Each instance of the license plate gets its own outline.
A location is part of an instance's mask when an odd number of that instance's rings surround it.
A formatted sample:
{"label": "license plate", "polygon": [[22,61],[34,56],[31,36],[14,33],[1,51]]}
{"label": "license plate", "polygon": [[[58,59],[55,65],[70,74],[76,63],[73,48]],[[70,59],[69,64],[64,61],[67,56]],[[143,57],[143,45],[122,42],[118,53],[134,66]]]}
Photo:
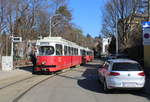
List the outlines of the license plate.
{"label": "license plate", "polygon": [[126,87],[136,87],[136,83],[123,83],[123,86]]}

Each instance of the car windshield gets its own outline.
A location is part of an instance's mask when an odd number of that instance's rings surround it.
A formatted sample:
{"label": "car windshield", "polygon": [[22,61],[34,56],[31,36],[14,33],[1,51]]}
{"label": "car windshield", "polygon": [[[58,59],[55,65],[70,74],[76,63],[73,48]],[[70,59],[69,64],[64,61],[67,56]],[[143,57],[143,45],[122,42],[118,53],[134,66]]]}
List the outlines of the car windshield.
{"label": "car windshield", "polygon": [[46,55],[50,55],[54,54],[54,47],[52,46],[40,46],[39,49],[39,55],[42,56]]}
{"label": "car windshield", "polygon": [[140,65],[136,63],[114,63],[113,66],[112,70],[115,71],[141,71],[142,70]]}

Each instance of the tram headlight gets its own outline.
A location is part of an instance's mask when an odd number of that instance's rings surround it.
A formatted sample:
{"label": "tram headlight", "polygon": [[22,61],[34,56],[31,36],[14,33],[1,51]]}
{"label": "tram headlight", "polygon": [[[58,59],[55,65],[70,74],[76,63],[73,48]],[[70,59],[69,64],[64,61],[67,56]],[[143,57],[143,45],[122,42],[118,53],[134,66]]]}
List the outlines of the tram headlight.
{"label": "tram headlight", "polygon": [[44,62],[43,60],[42,65],[46,64],[45,60]]}

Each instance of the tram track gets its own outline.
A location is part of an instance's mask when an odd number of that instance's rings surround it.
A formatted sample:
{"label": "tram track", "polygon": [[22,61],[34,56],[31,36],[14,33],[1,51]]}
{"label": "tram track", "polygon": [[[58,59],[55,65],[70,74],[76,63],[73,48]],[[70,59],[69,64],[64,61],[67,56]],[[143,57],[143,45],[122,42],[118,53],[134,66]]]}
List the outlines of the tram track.
{"label": "tram track", "polygon": [[13,100],[13,102],[17,102],[27,93],[33,88],[43,82],[55,76],[57,76],[55,75],[57,74],[53,75],[45,79],[44,79],[37,83],[32,86],[26,90],[21,94]]}
{"label": "tram track", "polygon": [[0,90],[1,90],[8,87],[16,84],[26,80],[30,79],[34,77],[38,77],[34,75],[30,75],[32,76],[24,78],[20,80],[18,80],[16,81],[3,86],[0,86]]}
{"label": "tram track", "polygon": [[50,79],[58,75],[62,74],[71,70],[70,68],[70,70],[58,72],[54,73],[48,77],[45,78],[41,80],[35,84],[31,86],[27,89],[14,99],[13,100],[12,102],[17,102],[27,93],[33,88],[45,81]]}

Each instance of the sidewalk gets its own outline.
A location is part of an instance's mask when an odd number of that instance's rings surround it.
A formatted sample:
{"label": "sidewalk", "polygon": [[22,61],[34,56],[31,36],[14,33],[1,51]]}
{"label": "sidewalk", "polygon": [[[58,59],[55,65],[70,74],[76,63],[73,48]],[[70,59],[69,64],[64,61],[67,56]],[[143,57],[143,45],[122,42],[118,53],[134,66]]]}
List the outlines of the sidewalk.
{"label": "sidewalk", "polygon": [[19,67],[21,68],[17,68],[13,70],[9,71],[4,71],[0,70],[0,80],[2,80],[16,76],[18,76],[24,74],[32,74],[31,71],[31,67]]}

